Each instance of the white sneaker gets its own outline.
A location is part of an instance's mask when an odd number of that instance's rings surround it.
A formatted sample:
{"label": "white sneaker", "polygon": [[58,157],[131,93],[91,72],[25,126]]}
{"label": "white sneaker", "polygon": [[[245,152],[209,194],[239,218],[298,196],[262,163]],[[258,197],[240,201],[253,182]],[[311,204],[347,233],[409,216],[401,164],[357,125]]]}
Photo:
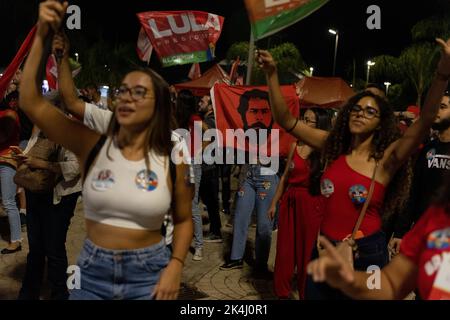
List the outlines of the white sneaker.
{"label": "white sneaker", "polygon": [[192,260],[197,261],[201,261],[203,259],[202,248],[196,248],[195,251],[194,256],[193,254]]}

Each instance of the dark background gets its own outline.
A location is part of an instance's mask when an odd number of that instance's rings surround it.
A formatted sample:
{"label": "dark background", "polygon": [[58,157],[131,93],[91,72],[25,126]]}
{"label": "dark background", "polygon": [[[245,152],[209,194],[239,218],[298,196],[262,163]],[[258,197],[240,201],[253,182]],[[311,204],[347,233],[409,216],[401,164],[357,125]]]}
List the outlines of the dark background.
{"label": "dark background", "polygon": [[[305,19],[287,28],[266,40],[261,40],[257,45],[263,48],[269,44],[273,45],[288,41],[294,43],[300,51],[306,64],[314,67],[314,75],[329,76],[332,72],[334,48],[334,36],[328,33],[328,28],[335,28],[340,32],[336,75],[349,79],[348,70],[356,59],[357,77],[364,78],[366,61],[372,57],[382,54],[398,55],[411,41],[410,31],[412,26],[420,20],[449,9],[450,0],[430,0],[418,3],[409,1],[379,0],[331,0],[326,5]],[[140,27],[135,14],[143,11],[198,10],[211,12],[225,17],[224,28],[216,50],[216,62],[225,58],[226,51],[233,42],[249,40],[250,28],[243,0],[128,0],[124,1],[88,0],[74,0],[69,3],[79,5],[81,9],[81,31],[68,31],[82,37],[89,43],[94,43],[101,38],[112,43],[130,42],[135,44]],[[37,16],[38,0],[0,0],[0,24],[1,28],[0,69],[6,68],[34,23]],[[162,69],[154,53],[150,65],[161,72],[172,82],[185,77],[189,66],[177,66]],[[381,7],[381,30],[367,30],[366,21],[369,16],[366,12],[368,6],[374,4]],[[72,43],[73,53],[77,48],[77,43]],[[83,52],[79,51],[81,64],[83,59]],[[207,63],[200,65],[206,71]]]}

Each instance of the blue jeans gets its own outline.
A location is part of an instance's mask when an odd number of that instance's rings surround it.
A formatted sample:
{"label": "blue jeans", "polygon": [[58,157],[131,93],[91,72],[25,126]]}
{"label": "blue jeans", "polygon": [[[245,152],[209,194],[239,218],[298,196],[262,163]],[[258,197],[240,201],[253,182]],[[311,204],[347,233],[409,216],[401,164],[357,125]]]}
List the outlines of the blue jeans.
{"label": "blue jeans", "polygon": [[256,165],[250,165],[246,178],[237,193],[237,201],[235,209],[235,213],[233,235],[233,241],[231,253],[231,260],[238,260],[242,259],[244,255],[249,225],[251,221],[251,215],[256,206],[256,214],[257,222],[255,246],[256,266],[262,267],[266,266],[269,253],[273,223],[268,217],[267,213],[277,188],[279,177],[274,173],[270,175],[262,175],[260,170],[266,170],[266,168]]}
{"label": "blue jeans", "polygon": [[[356,243],[358,248],[356,257],[354,257],[354,266],[355,270],[366,272],[369,266],[377,266],[381,269],[389,262],[386,238],[385,233],[381,231],[369,236],[356,240]],[[340,290],[333,288],[326,283],[317,283],[313,281],[311,276],[308,275],[306,284],[305,297],[306,300],[347,300],[351,298],[343,294]],[[311,261],[319,257],[317,246],[314,246]],[[332,241],[335,246],[338,242]]]}
{"label": "blue jeans", "polygon": [[99,247],[88,239],[86,239],[77,263],[80,269],[81,288],[71,290],[70,296],[69,300],[149,300],[153,298],[152,294],[156,285],[159,280],[161,271],[166,267],[170,259],[171,252],[166,246],[163,238],[159,243],[146,248],[131,250],[112,250]]}
{"label": "blue jeans", "polygon": [[192,217],[194,225],[194,245],[196,249],[203,247],[203,229],[201,213],[199,205],[199,191],[202,174],[201,164],[193,164],[194,173],[195,189],[195,195],[192,201]]}
{"label": "blue jeans", "polygon": [[0,186],[2,201],[3,206],[8,216],[10,229],[10,241],[13,242],[22,240],[21,235],[21,225],[19,213],[16,203],[15,197],[17,188],[14,182],[14,177],[16,170],[11,167],[7,165],[0,165]]}

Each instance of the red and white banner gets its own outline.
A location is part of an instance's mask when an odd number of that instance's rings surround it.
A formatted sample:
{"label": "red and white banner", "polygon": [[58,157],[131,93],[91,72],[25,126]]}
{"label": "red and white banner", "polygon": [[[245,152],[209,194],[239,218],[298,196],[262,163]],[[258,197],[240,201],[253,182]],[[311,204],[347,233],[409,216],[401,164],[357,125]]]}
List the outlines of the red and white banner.
{"label": "red and white banner", "polygon": [[138,38],[136,50],[140,60],[149,63],[153,49],[153,48],[149,39],[143,27],[141,27]]}
{"label": "red and white banner", "polygon": [[[295,139],[276,124],[273,119],[270,107],[268,93],[268,88],[264,86],[231,86],[224,84],[216,84],[211,90],[211,96],[216,117],[216,121],[217,127],[222,134],[224,146],[249,151],[252,153],[261,152],[260,149],[267,150],[267,155],[277,156],[271,152],[277,152],[280,156],[287,156],[290,145]],[[248,143],[243,143],[237,139],[227,139],[227,129],[243,129],[244,134],[252,129],[259,134],[261,129],[266,129],[268,134],[267,138],[259,139],[256,144]],[[296,94],[295,86],[282,86],[281,90],[290,111],[296,118],[299,114],[299,101]],[[279,138],[272,141],[275,145],[272,147],[271,141],[274,136],[274,130],[278,130]]]}
{"label": "red and white banner", "polygon": [[201,77],[201,72],[199,63],[193,63],[188,74],[188,78],[192,80],[193,80],[197,79]]}
{"label": "red and white banner", "polygon": [[136,14],[159,58],[164,66],[168,66],[198,62],[209,61],[213,59],[216,44],[221,34],[224,18],[215,14],[198,11],[150,11]]}
{"label": "red and white banner", "polygon": [[57,90],[58,88],[57,81],[58,77],[58,73],[56,59],[55,57],[52,53],[47,60],[46,69],[46,78],[50,89],[53,90]]}

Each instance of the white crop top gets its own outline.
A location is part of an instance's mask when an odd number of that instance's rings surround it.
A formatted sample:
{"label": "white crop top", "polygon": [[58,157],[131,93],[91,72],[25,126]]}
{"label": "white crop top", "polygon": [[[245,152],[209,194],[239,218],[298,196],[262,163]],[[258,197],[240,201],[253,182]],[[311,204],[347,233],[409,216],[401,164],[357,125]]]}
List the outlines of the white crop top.
{"label": "white crop top", "polygon": [[109,155],[112,160],[108,159],[107,152],[110,138],[107,138],[98,155],[96,162],[91,168],[85,180],[83,187],[83,199],[86,218],[104,224],[125,228],[156,231],[161,229],[165,215],[170,208],[171,196],[167,183],[167,177],[169,170],[169,157],[157,156],[154,152],[150,152],[149,157],[151,175],[146,175],[145,160],[135,161],[126,160],[114,141],[109,149]]}

